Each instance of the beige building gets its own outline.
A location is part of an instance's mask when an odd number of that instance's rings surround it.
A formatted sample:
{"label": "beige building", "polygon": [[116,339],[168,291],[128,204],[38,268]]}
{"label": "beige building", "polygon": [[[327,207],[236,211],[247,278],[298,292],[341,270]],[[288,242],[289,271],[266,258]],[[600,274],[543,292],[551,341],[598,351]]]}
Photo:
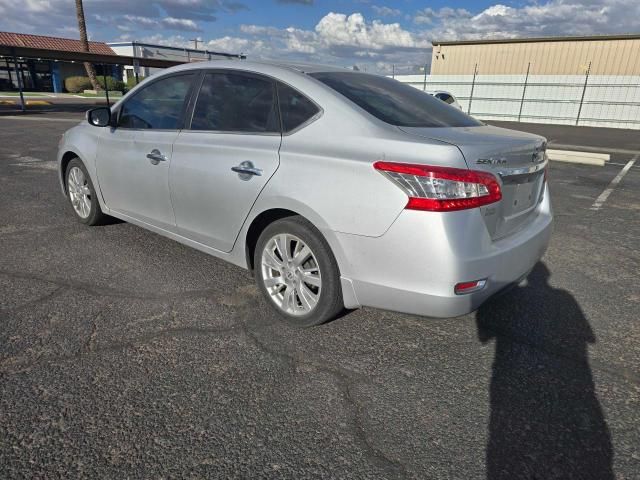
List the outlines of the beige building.
{"label": "beige building", "polygon": [[465,75],[473,74],[477,64],[477,73],[484,75],[510,75],[526,73],[529,65],[531,74],[540,75],[569,75],[584,74],[590,66],[590,75],[640,75],[640,34],[627,35],[596,36],[584,37],[558,37],[446,42],[433,42],[431,75]]}

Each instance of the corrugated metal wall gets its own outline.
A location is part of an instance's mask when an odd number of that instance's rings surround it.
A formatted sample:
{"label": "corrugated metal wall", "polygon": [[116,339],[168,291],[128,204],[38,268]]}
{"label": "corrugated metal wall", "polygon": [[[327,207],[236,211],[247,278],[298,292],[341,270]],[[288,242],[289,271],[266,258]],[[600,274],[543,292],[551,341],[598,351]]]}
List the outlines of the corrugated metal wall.
{"label": "corrugated metal wall", "polygon": [[592,75],[640,75],[640,39],[606,40],[537,41],[513,43],[490,43],[443,45],[434,44],[432,56],[431,74],[438,75],[473,74],[475,65],[478,64],[478,74],[491,75],[524,74],[531,63],[531,73],[538,75],[572,75],[584,73],[590,63]]}
{"label": "corrugated metal wall", "polygon": [[491,120],[500,120],[635,129],[640,129],[640,75],[584,75],[475,75],[449,75],[429,75],[425,78],[419,74],[394,77],[419,89],[448,91],[456,96],[464,111],[480,119]]}

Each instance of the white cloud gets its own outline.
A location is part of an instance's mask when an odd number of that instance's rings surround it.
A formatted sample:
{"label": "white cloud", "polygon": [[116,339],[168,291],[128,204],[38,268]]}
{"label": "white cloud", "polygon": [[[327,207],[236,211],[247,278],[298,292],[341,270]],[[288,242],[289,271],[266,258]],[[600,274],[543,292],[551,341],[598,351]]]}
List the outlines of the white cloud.
{"label": "white cloud", "polygon": [[200,29],[194,21],[190,19],[178,18],[171,17],[167,17],[162,19],[162,23],[170,28],[174,29],[179,30],[200,31]]}
{"label": "white cloud", "polygon": [[316,53],[316,47],[315,43],[316,37],[312,32],[294,28],[290,27],[284,30],[286,31],[285,40],[286,49],[291,52],[296,52],[308,54],[312,54]]}
{"label": "white cloud", "polygon": [[543,3],[530,3],[518,8],[497,3],[475,14],[463,9],[442,8],[438,10],[426,8],[417,12],[413,18],[415,24],[429,26],[429,38],[448,39],[504,38],[561,35],[585,35],[615,33],[630,33],[638,30],[638,19],[640,15],[640,0],[549,0]]}
{"label": "white cloud", "polygon": [[26,0],[22,6],[25,7],[26,11],[31,12],[41,13],[46,12],[52,9],[52,5],[50,0]]}
{"label": "white cloud", "polygon": [[244,53],[249,49],[250,45],[250,41],[246,39],[236,37],[227,36],[212,40],[207,43],[207,49],[208,49],[225,53]]}
{"label": "white cloud", "polygon": [[372,5],[372,9],[377,15],[385,17],[390,16],[397,16],[401,15],[402,11],[400,9],[396,9],[385,6]]}
{"label": "white cloud", "polygon": [[[122,17],[128,22],[138,24],[142,26],[154,27],[158,25],[158,20],[151,18],[142,16],[130,15],[127,14]],[[97,17],[100,18],[102,17]]]}
{"label": "white cloud", "polygon": [[258,25],[251,25],[241,24],[240,27],[241,32],[246,34],[253,35],[270,35],[281,36],[282,30],[275,27],[262,26]]}
{"label": "white cloud", "polygon": [[255,25],[240,25],[240,32],[250,37],[254,43],[259,40],[263,42],[263,48],[257,50],[251,47],[245,51],[251,59],[256,57],[297,61],[337,64],[347,66],[358,64],[363,69],[378,70],[374,61],[400,64],[423,63],[425,58],[430,55],[430,44],[422,34],[415,34],[401,27],[400,23],[385,23],[379,20],[367,21],[361,13],[345,14],[330,12],[320,19],[313,30],[308,30],[292,27],[281,29],[269,26]]}
{"label": "white cloud", "polygon": [[377,20],[367,24],[362,14],[354,13],[348,16],[344,14],[330,12],[316,25],[315,30],[324,44],[328,46],[344,46],[360,48],[367,48],[378,50],[391,47],[414,48],[428,47],[428,43],[422,40],[417,39],[415,35],[401,27],[399,23],[385,24]]}

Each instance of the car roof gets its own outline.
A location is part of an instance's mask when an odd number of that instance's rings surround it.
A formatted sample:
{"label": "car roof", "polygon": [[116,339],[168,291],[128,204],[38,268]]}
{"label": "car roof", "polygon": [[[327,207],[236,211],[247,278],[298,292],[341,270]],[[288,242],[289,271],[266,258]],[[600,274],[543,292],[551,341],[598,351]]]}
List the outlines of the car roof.
{"label": "car roof", "polygon": [[353,71],[353,70],[342,67],[318,64],[306,63],[280,62],[272,62],[270,64],[292,69],[305,73],[333,72],[349,72]]}
{"label": "car roof", "polygon": [[307,63],[284,62],[276,61],[252,61],[240,59],[223,59],[219,60],[213,60],[201,62],[194,62],[173,67],[172,70],[185,70],[215,68],[227,68],[241,65],[243,69],[249,70],[253,67],[273,67],[296,71],[302,73],[337,72],[352,72],[353,70],[341,67],[327,65]]}

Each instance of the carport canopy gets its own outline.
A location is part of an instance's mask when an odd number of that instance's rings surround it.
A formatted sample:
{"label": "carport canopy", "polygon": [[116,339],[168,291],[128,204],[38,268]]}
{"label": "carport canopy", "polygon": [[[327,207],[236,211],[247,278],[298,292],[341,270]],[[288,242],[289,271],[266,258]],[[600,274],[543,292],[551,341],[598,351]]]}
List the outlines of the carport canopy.
{"label": "carport canopy", "polygon": [[[103,53],[85,52],[63,50],[57,49],[38,48],[16,45],[4,44],[0,43],[0,57],[7,57],[17,62],[17,58],[71,62],[76,62],[81,63],[86,62],[98,65],[127,65],[137,67],[166,68],[181,64],[186,62],[153,58],[144,58]],[[243,55],[215,52],[209,53],[229,58],[245,58]],[[25,105],[22,85],[18,82],[22,110],[25,111]]]}

